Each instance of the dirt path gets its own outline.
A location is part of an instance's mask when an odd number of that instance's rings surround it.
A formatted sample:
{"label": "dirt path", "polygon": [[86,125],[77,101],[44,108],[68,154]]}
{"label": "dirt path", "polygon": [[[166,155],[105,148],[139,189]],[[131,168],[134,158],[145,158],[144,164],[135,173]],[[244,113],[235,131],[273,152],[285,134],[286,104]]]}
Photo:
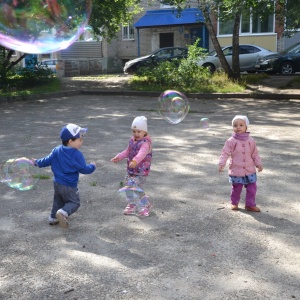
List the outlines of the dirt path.
{"label": "dirt path", "polygon": [[[47,220],[52,203],[53,185],[51,179],[40,180],[33,190],[20,192],[0,183],[0,299],[23,300],[239,300],[276,300],[300,299],[300,232],[299,175],[300,108],[298,100],[277,101],[254,99],[201,99],[191,102],[191,112],[180,124],[172,125],[167,122],[157,113],[157,97],[141,97],[121,95],[79,95],[71,97],[53,98],[1,104],[0,123],[2,130],[0,137],[1,161],[23,156],[38,158],[48,154],[60,142],[59,133],[62,126],[70,121],[89,128],[82,149],[87,161],[97,161],[99,167],[93,174],[80,177],[79,187],[82,207],[70,218],[70,226],[68,230],[48,225]],[[256,139],[265,170],[259,175],[257,201],[262,213],[251,213],[244,210],[244,193],[238,212],[231,211],[229,201],[230,189],[227,174],[217,174],[218,157],[226,139],[231,135],[231,120],[236,113],[249,115],[251,135]],[[153,163],[145,187],[154,205],[151,217],[143,219],[122,214],[125,205],[116,192],[125,175],[125,162],[115,165],[108,160],[125,148],[131,135],[130,127],[134,117],[143,114],[148,118],[148,128],[153,140]],[[200,122],[201,117],[209,117],[211,126],[209,130],[201,129]],[[41,169],[42,174],[52,175],[50,168]]]}

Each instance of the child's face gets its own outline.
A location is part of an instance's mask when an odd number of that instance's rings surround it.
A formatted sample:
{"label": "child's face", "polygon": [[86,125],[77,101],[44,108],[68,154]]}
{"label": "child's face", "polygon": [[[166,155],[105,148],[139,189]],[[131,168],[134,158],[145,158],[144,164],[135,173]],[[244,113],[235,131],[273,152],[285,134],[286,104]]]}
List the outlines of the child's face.
{"label": "child's face", "polygon": [[133,136],[135,140],[141,140],[147,133],[145,131],[141,130],[133,129],[132,132]]}
{"label": "child's face", "polygon": [[238,119],[234,121],[233,126],[233,131],[236,133],[245,133],[247,129],[245,121],[241,120],[242,119]]}
{"label": "child's face", "polygon": [[82,146],[83,142],[83,138],[78,138],[74,140],[74,141],[70,139],[68,145],[70,147],[78,149]]}

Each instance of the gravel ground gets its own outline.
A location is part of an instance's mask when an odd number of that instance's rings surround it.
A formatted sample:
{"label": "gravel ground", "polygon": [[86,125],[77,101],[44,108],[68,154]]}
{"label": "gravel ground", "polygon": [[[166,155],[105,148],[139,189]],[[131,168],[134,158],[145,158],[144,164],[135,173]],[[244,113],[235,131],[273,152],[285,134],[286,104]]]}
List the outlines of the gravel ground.
{"label": "gravel ground", "polygon": [[[33,300],[55,299],[92,300],[105,299],[156,300],[271,299],[300,299],[300,236],[299,171],[299,142],[300,108],[298,100],[275,101],[269,100],[218,99],[212,100],[200,99],[192,101],[190,114],[178,125],[172,125],[163,120],[157,112],[157,99],[151,97],[84,95],[78,96],[1,104],[0,121],[2,132],[0,136],[1,160],[24,156],[38,158],[48,154],[59,142],[59,131],[65,123],[73,122],[89,128],[82,150],[88,162],[96,159],[99,167],[93,174],[80,177],[79,185],[82,205],[78,211],[70,217],[70,226],[68,230],[46,224],[52,202],[53,188],[51,179],[41,180],[32,190],[20,192],[0,183],[1,202],[0,219],[0,299]],[[235,114],[247,114],[250,119],[250,130],[258,145],[265,169],[259,176],[257,201],[262,213],[252,213],[245,211],[241,200],[241,210],[236,212],[230,210],[229,196],[230,187],[226,173],[219,175],[217,171],[217,160],[225,140],[231,135],[231,120]],[[149,131],[153,139],[154,153],[152,169],[145,187],[154,204],[151,216],[145,219],[121,214],[125,205],[116,193],[125,172],[125,161],[117,165],[108,162],[114,155],[125,148],[130,137],[130,124],[136,115],[147,115]],[[199,121],[202,117],[208,117],[212,127],[208,130],[201,129]],[[51,175],[49,168],[41,170],[42,174]]]}

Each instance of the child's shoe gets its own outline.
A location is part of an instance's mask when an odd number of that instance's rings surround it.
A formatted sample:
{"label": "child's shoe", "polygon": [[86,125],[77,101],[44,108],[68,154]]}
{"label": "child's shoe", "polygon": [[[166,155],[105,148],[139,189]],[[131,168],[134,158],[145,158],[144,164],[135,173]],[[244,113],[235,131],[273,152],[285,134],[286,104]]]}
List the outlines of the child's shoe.
{"label": "child's shoe", "polygon": [[56,217],[58,219],[59,225],[63,228],[68,228],[68,223],[67,216],[65,216],[62,212],[58,211],[57,210]]}
{"label": "child's shoe", "polygon": [[48,218],[49,225],[57,225],[59,223],[58,219],[54,218],[53,219],[50,215]]}
{"label": "child's shoe", "polygon": [[257,207],[256,206],[254,207],[245,206],[245,209],[249,211],[256,212],[260,212],[260,209]]}
{"label": "child's shoe", "polygon": [[238,208],[239,210],[238,205],[231,205],[231,210],[238,210]]}
{"label": "child's shoe", "polygon": [[149,207],[144,207],[138,212],[138,216],[141,217],[148,217],[150,214],[150,207],[152,206],[147,206]]}
{"label": "child's shoe", "polygon": [[128,204],[125,209],[124,211],[124,215],[134,215],[136,212],[136,205],[132,204]]}

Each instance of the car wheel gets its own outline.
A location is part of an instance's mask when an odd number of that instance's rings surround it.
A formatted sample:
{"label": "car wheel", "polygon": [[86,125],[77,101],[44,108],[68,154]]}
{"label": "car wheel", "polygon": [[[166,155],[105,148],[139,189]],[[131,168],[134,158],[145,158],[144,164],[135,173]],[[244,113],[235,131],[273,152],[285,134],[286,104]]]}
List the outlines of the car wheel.
{"label": "car wheel", "polygon": [[294,67],[292,63],[288,62],[285,62],[281,64],[279,70],[280,73],[284,75],[293,74],[294,72]]}
{"label": "car wheel", "polygon": [[214,65],[210,63],[205,63],[207,64],[203,64],[203,67],[208,69],[211,73],[214,73],[216,69]]}

